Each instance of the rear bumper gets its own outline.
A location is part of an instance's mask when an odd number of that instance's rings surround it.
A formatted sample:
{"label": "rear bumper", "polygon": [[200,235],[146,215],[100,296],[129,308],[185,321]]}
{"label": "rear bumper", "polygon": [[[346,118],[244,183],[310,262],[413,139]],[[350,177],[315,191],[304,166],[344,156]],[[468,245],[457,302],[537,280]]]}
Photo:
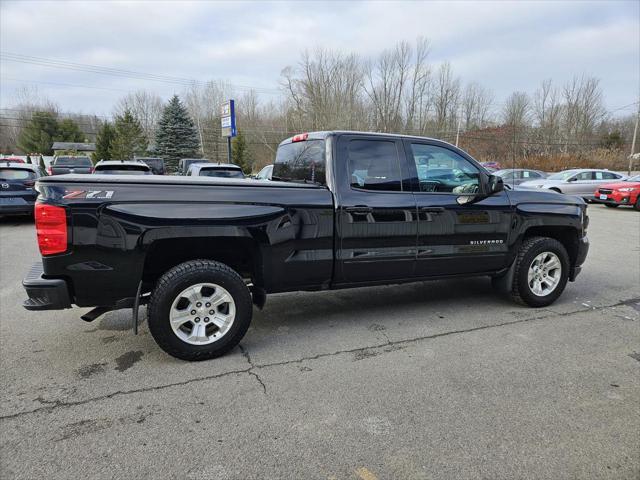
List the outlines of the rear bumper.
{"label": "rear bumper", "polygon": [[574,282],[576,278],[581,271],[582,265],[586,259],[589,249],[589,241],[586,235],[578,240],[578,244],[577,253],[575,261],[570,270],[569,275],[569,280]]}
{"label": "rear bumper", "polygon": [[28,214],[32,214],[34,210],[35,198],[31,199],[32,198],[23,199],[25,198],[11,199],[15,201],[8,203],[7,200],[9,199],[0,199],[0,215],[13,215]]}
{"label": "rear bumper", "polygon": [[71,308],[71,303],[68,286],[64,279],[44,278],[42,262],[38,262],[32,266],[22,283],[28,295],[28,299],[23,302],[23,307],[28,310],[57,310]]}

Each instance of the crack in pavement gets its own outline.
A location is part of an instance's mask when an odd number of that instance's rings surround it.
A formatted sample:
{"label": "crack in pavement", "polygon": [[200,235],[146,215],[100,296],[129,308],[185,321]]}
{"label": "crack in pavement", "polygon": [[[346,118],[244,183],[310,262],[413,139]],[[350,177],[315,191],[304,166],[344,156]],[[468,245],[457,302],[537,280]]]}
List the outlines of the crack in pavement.
{"label": "crack in pavement", "polygon": [[250,356],[248,351],[240,344],[238,346],[243,356],[247,361],[251,367],[247,372],[248,373],[256,378],[256,379],[262,387],[264,393],[266,396],[267,392],[266,385],[257,373],[253,371],[256,367],[253,363]]}
{"label": "crack in pavement", "polygon": [[58,408],[78,406],[119,396],[160,390],[176,386],[181,386],[193,383],[206,381],[233,375],[248,374],[257,379],[266,395],[266,385],[254,370],[289,365],[338,355],[347,354],[391,346],[407,344],[444,337],[452,335],[469,333],[550,318],[563,317],[583,313],[603,310],[619,306],[628,306],[629,302],[636,299],[629,299],[608,305],[562,313],[551,312],[547,314],[518,320],[464,329],[448,331],[436,334],[385,342],[380,344],[343,350],[327,353],[321,353],[313,356],[279,362],[275,362],[259,365],[253,364],[248,352],[239,344],[240,352],[248,361],[249,367],[245,369],[239,369],[208,376],[195,378],[184,381],[129,390],[116,391],[112,393],[83,400],[66,402],[59,400],[48,401],[42,399],[40,403],[47,403],[47,405],[26,411],[0,416],[0,420],[7,420],[42,411],[52,411]]}

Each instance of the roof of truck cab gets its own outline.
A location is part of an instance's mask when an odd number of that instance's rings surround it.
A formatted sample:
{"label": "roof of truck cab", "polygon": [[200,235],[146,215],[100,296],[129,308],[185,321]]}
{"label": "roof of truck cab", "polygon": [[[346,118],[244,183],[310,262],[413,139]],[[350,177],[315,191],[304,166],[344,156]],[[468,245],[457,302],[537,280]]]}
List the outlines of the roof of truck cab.
{"label": "roof of truck cab", "polygon": [[[303,132],[299,134],[306,134],[307,136],[306,140],[323,140],[330,136],[337,135],[361,135],[399,138],[412,139],[426,140],[452,145],[445,141],[429,137],[394,133],[376,132],[340,130],[333,130],[331,131],[325,131]],[[294,136],[292,136],[280,142],[280,145],[292,143]]]}
{"label": "roof of truck cab", "polygon": [[228,186],[274,188],[306,188],[323,189],[327,187],[321,185],[279,181],[265,181],[243,178],[228,178],[197,176],[157,175],[132,176],[128,175],[110,175],[106,176],[83,174],[64,174],[44,177],[40,179],[40,183],[49,184],[141,184],[174,185],[217,186]]}

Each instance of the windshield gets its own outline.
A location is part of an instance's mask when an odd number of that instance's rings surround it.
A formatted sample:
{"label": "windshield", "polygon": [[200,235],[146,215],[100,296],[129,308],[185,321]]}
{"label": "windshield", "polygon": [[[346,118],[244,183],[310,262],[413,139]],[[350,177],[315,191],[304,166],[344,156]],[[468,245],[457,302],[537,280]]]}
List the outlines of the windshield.
{"label": "windshield", "polygon": [[566,170],[568,171],[564,171],[553,174],[547,177],[547,179],[552,180],[566,180],[572,176],[577,173],[577,170]]}
{"label": "windshield", "polygon": [[90,167],[92,164],[91,160],[87,157],[83,157],[79,156],[78,157],[68,156],[64,156],[62,157],[57,157],[54,162],[54,166],[85,166]]}
{"label": "windshield", "polygon": [[126,174],[130,175],[141,174],[147,174],[151,173],[149,169],[146,165],[125,165],[97,165],[94,174]]}
{"label": "windshield", "polygon": [[275,180],[295,181],[307,183],[325,183],[325,144],[324,140],[311,140],[285,144],[278,147],[276,158],[273,168],[272,179]]}
{"label": "windshield", "polygon": [[222,178],[244,178],[243,172],[239,169],[207,169],[200,169],[199,176],[215,177]]}
{"label": "windshield", "polygon": [[102,169],[100,170],[96,170],[93,174],[112,175],[148,175],[152,173],[148,170],[134,169]]}
{"label": "windshield", "polygon": [[0,180],[24,180],[35,179],[37,175],[33,171],[25,169],[5,168],[0,168]]}

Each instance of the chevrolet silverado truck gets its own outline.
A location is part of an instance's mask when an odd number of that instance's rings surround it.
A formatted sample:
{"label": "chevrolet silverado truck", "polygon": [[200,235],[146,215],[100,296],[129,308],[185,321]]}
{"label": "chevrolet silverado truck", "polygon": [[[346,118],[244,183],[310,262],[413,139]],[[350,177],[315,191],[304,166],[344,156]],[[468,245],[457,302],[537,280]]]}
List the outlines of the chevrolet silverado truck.
{"label": "chevrolet silverado truck", "polygon": [[23,283],[29,297],[23,305],[29,310],[95,307],[82,317],[89,322],[110,309],[132,308],[135,329],[139,304],[147,304],[148,328],[159,346],[172,356],[188,360],[204,360],[224,354],[239,343],[251,323],[253,304],[262,309],[268,293],[307,290],[325,290],[471,276],[490,276],[494,285],[520,303],[534,307],[548,306],[560,296],[568,281],[575,281],[588,252],[586,203],[580,198],[551,192],[504,190],[501,178],[492,175],[465,152],[445,142],[427,138],[398,135],[333,131],[300,134],[283,141],[278,148],[271,181],[204,177],[63,175],[38,180],[39,197],[35,209],[37,237],[43,261],[33,266]]}

